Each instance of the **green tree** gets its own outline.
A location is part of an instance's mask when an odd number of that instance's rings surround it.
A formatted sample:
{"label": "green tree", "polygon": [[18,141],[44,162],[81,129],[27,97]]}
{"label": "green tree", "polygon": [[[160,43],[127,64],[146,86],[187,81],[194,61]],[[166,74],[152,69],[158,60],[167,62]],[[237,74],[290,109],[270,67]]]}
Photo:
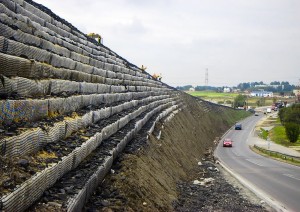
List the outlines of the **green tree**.
{"label": "green tree", "polygon": [[266,98],[262,97],[261,96],[260,101],[261,106],[264,106],[265,104],[265,99]]}
{"label": "green tree", "polygon": [[260,100],[257,100],[256,103],[258,107],[261,106]]}
{"label": "green tree", "polygon": [[234,106],[235,108],[240,107],[244,107],[247,97],[248,96],[244,95],[239,94],[239,95],[235,97],[234,102]]}
{"label": "green tree", "polygon": [[280,82],[278,81],[274,81],[269,84],[271,85],[280,85]]}
{"label": "green tree", "polygon": [[278,116],[280,121],[283,126],[284,124],[284,118],[285,112],[285,108],[281,108],[278,113]]}
{"label": "green tree", "polygon": [[300,128],[298,124],[289,122],[285,124],[285,129],[287,137],[291,143],[295,143],[298,139],[300,131]]}
{"label": "green tree", "polygon": [[292,123],[295,123],[299,125],[300,125],[300,104],[293,104],[291,107],[283,108],[280,109],[278,114],[282,125],[286,125],[284,124],[290,122]]}

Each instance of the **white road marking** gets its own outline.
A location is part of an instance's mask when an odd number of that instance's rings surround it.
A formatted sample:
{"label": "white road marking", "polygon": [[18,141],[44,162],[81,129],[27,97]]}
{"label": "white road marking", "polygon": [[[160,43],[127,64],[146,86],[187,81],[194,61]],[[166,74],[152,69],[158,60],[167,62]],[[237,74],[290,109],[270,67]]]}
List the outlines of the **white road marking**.
{"label": "white road marking", "polygon": [[239,153],[238,154],[236,150],[232,150],[233,154],[235,154],[237,156],[241,156]]}
{"label": "white road marking", "polygon": [[257,161],[250,159],[245,159],[248,161],[256,165],[263,167],[265,165],[261,165],[263,164],[257,162]]}
{"label": "white road marking", "polygon": [[282,174],[293,179],[299,180],[300,182],[300,179],[296,177],[292,176],[294,175],[288,174]]}

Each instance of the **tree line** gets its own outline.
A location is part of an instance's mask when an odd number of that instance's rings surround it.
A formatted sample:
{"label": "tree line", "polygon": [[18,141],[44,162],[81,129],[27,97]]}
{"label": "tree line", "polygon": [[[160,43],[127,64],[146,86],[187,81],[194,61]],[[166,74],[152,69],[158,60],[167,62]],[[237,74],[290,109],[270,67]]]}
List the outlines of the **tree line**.
{"label": "tree line", "polygon": [[[293,85],[290,85],[289,82],[285,81],[280,82],[278,81],[274,81],[269,84],[271,86],[264,87],[262,88],[266,91],[275,92],[289,92],[293,90],[297,86]],[[266,84],[262,81],[258,82],[246,82],[240,83],[236,86],[231,87],[234,89],[238,89],[242,91],[248,90],[251,91],[260,89],[261,88],[255,86],[261,85],[265,85]],[[180,90],[187,91],[191,88],[194,88],[196,92],[197,91],[209,90],[216,91],[223,91],[224,87],[228,87],[226,86],[219,87],[209,86],[198,86],[194,87],[191,85],[186,85],[184,86],[177,86],[176,89]]]}
{"label": "tree line", "polygon": [[[293,90],[297,86],[293,85],[290,85],[289,82],[285,81],[280,82],[278,81],[274,81],[270,83],[269,86],[264,87],[262,88],[266,91],[275,92],[288,92]],[[248,90],[251,91],[259,89],[257,86],[267,85],[262,81],[258,82],[250,82],[237,84],[239,85],[236,87],[242,91]]]}

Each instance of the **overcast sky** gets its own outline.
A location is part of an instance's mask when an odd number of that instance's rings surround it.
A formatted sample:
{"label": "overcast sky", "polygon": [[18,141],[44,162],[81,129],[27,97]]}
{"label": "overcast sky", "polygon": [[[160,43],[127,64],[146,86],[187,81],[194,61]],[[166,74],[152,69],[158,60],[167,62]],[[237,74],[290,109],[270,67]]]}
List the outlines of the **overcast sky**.
{"label": "overcast sky", "polygon": [[162,73],[162,80],[171,86],[194,85],[205,85],[205,73],[208,69],[208,85],[215,86],[235,86],[239,83],[246,82],[262,81],[266,83],[273,81],[287,81],[295,85],[299,83],[300,71],[300,0],[294,0],[161,0],[55,0],[36,0],[36,2],[41,3],[85,33],[93,32],[100,34],[103,38],[103,44],[132,63],[138,66],[144,65],[148,67],[147,72],[152,73]]}

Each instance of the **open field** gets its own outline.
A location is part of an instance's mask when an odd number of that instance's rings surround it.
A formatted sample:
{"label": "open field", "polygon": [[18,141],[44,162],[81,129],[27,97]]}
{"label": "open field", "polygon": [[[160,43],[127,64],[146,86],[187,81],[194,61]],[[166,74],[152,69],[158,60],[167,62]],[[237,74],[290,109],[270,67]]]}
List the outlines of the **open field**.
{"label": "open field", "polygon": [[[213,91],[187,91],[185,92],[193,96],[201,98],[205,100],[221,104],[226,104],[224,103],[230,104],[234,101],[235,97],[239,95],[239,93],[221,93]],[[264,98],[258,97],[248,97],[247,100],[247,104],[252,107],[258,107],[257,102],[260,101],[260,106],[271,106],[274,101],[287,101],[288,103],[296,101],[293,99],[288,99],[281,97],[268,97]],[[243,95],[247,95],[242,93],[241,93]]]}
{"label": "open field", "polygon": [[187,93],[193,96],[196,96],[204,98],[234,98],[239,94],[237,93],[220,93],[213,91],[187,91]]}
{"label": "open field", "polygon": [[187,91],[186,93],[190,94],[190,95],[198,97],[203,99],[209,101],[216,103],[223,104],[225,103],[230,104],[234,101],[234,98],[239,94],[235,93],[220,93],[213,91]]}

